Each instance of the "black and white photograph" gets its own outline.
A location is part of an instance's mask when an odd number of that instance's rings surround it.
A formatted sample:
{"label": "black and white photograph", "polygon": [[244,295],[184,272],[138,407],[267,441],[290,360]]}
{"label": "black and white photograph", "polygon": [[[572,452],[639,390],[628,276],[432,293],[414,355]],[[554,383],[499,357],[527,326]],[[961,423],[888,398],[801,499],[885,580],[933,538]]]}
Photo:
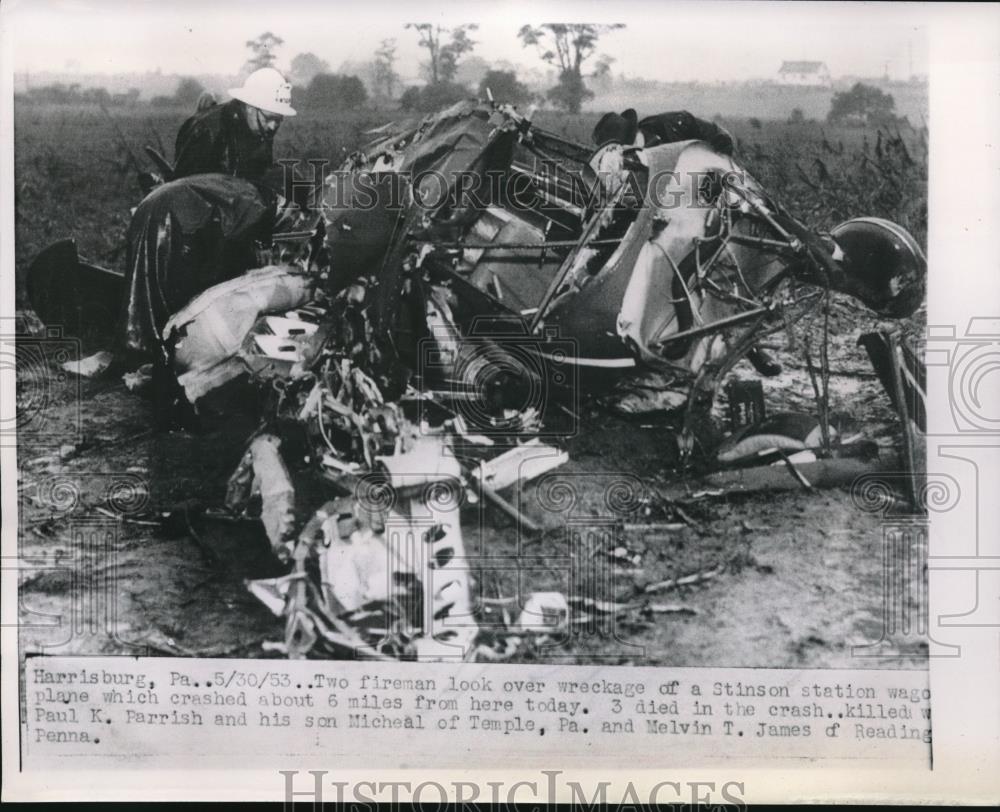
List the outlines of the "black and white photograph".
{"label": "black and white photograph", "polygon": [[[949,334],[934,309],[933,265],[956,289],[973,269],[928,236],[953,218],[990,218],[969,199],[941,215],[928,202],[938,172],[935,79],[942,53],[935,16],[921,4],[690,3],[550,4],[171,3],[49,0],[4,5],[5,150],[11,149],[2,313],[5,591],[5,666],[21,688],[19,725],[5,713],[5,751],[26,764],[70,764],[71,753],[134,752],[147,768],[161,751],[188,770],[211,741],[265,750],[273,727],[308,728],[286,755],[403,727],[434,740],[458,729],[463,747],[562,747],[670,754],[701,738],[693,752],[854,759],[930,770],[939,753],[931,716],[931,663],[965,657],[930,600],[934,557],[949,557],[960,607],[946,616],[976,620],[1000,584],[969,561],[998,554],[978,513],[973,535],[932,556],[933,524],[969,514],[968,466],[933,438],[958,433],[984,447],[996,426],[997,301],[975,301]],[[995,91],[965,132],[978,145],[999,120]],[[935,420],[932,390],[943,381],[951,400],[948,430]],[[721,781],[703,802],[743,804],[745,792]],[[986,456],[975,460],[974,488],[988,483]],[[982,183],[995,181],[996,154],[986,153]]]}

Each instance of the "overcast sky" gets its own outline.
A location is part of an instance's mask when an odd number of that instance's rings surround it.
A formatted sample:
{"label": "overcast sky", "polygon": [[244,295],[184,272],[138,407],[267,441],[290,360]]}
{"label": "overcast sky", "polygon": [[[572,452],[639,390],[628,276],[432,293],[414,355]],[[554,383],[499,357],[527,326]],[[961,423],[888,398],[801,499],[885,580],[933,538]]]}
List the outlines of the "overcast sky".
{"label": "overcast sky", "polygon": [[922,7],[901,3],[828,3],[666,2],[662,0],[543,2],[461,0],[414,3],[341,0],[5,0],[2,22],[14,30],[16,72],[49,70],[109,73],[156,70],[166,73],[236,73],[249,55],[244,43],[267,29],[284,38],[277,66],[284,68],[295,54],[311,50],[335,68],[346,60],[367,61],[383,38],[395,37],[398,44],[398,69],[405,79],[416,78],[422,56],[413,31],[402,29],[406,21],[428,21],[448,25],[464,22],[478,22],[476,54],[487,60],[504,60],[529,66],[542,66],[533,50],[523,48],[516,35],[521,24],[553,21],[624,22],[628,28],[605,36],[597,51],[615,57],[613,72],[662,80],[730,80],[773,76],[784,59],[824,60],[833,74],[882,75],[886,62],[893,78],[905,78],[911,72],[926,73],[928,57]]}

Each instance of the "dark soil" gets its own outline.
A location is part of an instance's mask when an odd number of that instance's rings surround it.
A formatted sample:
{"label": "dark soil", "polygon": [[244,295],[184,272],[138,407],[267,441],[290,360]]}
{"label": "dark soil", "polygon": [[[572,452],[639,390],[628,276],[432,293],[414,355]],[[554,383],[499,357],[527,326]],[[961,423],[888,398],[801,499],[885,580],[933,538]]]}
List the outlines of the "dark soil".
{"label": "dark soil", "polygon": [[[659,490],[681,478],[671,422],[654,416],[623,418],[585,402],[577,435],[565,441],[571,460],[554,473],[572,488],[572,503],[539,492],[543,479],[504,493],[547,529],[540,537],[521,538],[510,518],[481,504],[462,511],[466,555],[487,557],[474,582],[498,619],[503,598],[511,621],[530,592],[557,591],[570,596],[641,604],[615,617],[600,615],[541,647],[522,639],[515,661],[792,667],[919,667],[927,653],[924,639],[910,636],[894,641],[901,656],[876,662],[857,658],[851,647],[880,640],[883,614],[882,518],[857,509],[847,488],[708,498],[687,503],[679,514],[656,497]],[[61,373],[53,362],[21,366],[18,392],[26,427],[19,444],[20,552],[25,568],[22,585],[22,652],[268,657],[261,643],[282,639],[282,623],[246,591],[244,580],[282,574],[258,523],[200,519],[199,508],[216,505],[255,425],[253,390],[237,387],[214,405],[200,432],[156,433],[150,400],[126,390],[118,376],[88,380]],[[888,450],[897,443],[898,422],[862,351],[854,345],[858,329],[838,324],[831,350],[831,410],[854,416],[866,436]],[[768,409],[816,410],[803,359],[777,339],[786,372],[764,382]],[[647,585],[696,573],[714,573],[702,583],[636,597]],[[718,436],[726,424],[721,400],[713,413]],[[750,365],[741,363],[733,375],[754,378]],[[160,512],[175,511],[168,527],[160,526]]]}

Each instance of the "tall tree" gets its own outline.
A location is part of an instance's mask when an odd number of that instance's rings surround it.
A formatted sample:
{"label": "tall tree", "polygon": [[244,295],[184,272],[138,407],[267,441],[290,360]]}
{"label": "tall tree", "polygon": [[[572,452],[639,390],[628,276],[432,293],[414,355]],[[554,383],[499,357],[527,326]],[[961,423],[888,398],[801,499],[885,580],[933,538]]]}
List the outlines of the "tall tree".
{"label": "tall tree", "polygon": [[394,69],[396,58],[396,40],[391,38],[382,40],[376,52],[374,63],[374,81],[379,93],[385,95],[389,100],[393,98],[398,76]]}
{"label": "tall tree", "polygon": [[[536,47],[542,60],[559,70],[557,85],[548,92],[549,99],[572,113],[578,113],[584,100],[594,95],[585,84],[584,64],[594,55],[600,37],[608,32],[624,28],[624,24],[545,23],[538,26],[524,25],[517,33],[524,47],[532,46]],[[598,76],[601,71],[607,71],[611,61],[610,57],[602,57],[597,64]]]}
{"label": "tall tree", "polygon": [[417,31],[420,45],[428,50],[429,60],[426,64],[427,72],[431,85],[443,82],[449,83],[454,81],[459,62],[464,54],[471,52],[477,43],[469,37],[469,32],[478,30],[478,24],[464,24],[450,28],[430,23],[406,23],[404,27]]}
{"label": "tall tree", "polygon": [[260,34],[256,39],[246,41],[246,47],[250,50],[252,55],[245,64],[244,70],[251,71],[266,67],[273,67],[276,58],[275,50],[284,43],[283,39],[269,31]]}
{"label": "tall tree", "polygon": [[327,62],[310,52],[297,54],[290,62],[289,81],[297,87],[306,87],[316,75],[329,72],[330,68]]}

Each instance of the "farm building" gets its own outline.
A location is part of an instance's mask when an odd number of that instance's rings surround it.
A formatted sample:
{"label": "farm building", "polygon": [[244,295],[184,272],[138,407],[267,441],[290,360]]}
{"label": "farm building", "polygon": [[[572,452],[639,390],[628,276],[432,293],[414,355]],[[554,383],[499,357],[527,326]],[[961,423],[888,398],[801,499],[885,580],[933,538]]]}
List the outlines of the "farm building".
{"label": "farm building", "polygon": [[824,62],[816,61],[784,61],[778,72],[780,83],[788,85],[803,86],[829,87],[832,81],[829,70]]}

